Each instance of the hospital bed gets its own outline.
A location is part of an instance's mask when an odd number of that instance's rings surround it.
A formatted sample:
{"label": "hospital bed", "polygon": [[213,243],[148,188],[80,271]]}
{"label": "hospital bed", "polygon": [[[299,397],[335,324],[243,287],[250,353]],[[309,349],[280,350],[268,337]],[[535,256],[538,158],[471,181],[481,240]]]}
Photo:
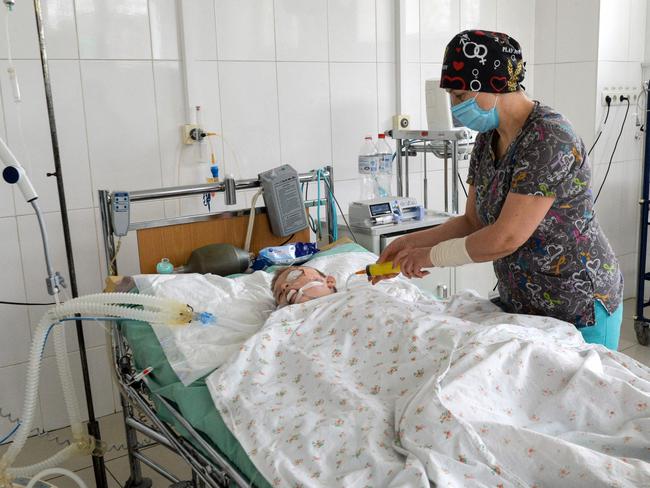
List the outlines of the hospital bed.
{"label": "hospital bed", "polygon": [[[188,386],[183,385],[170,366],[150,324],[133,321],[123,321],[112,327],[111,348],[116,382],[120,391],[130,469],[130,476],[125,486],[132,488],[145,488],[151,486],[151,481],[142,475],[141,464],[145,464],[179,487],[270,487],[225,425],[214,405],[204,381],[200,379]],[[137,232],[140,273],[155,273],[155,263],[165,256],[175,263],[185,263],[193,249],[212,243],[227,243],[243,247],[250,212],[255,211],[251,251],[256,252],[265,247],[280,244],[285,240],[272,234],[265,208],[227,211],[165,219],[131,222],[127,230]],[[322,184],[323,199],[305,201],[305,208],[320,207],[326,216],[328,241],[332,241],[335,231],[332,167],[320,171],[300,174],[300,182],[304,184]],[[208,193],[223,193],[226,189],[222,183],[129,192],[130,203],[196,196]],[[114,192],[100,189],[99,196],[107,268],[117,274],[116,253],[118,249],[115,242],[111,206]],[[158,443],[175,453],[192,468],[192,480],[180,480],[166,468],[146,456],[147,448]],[[260,185],[257,179],[236,181],[236,191],[255,189]],[[308,229],[294,234],[292,242],[309,242],[310,235]],[[152,366],[153,372],[144,380],[134,381],[134,374]],[[143,437],[148,440],[142,443],[139,438]]]}
{"label": "hospital bed", "polygon": [[[112,329],[112,355],[121,394],[131,472],[127,487],[151,487],[140,470],[142,462],[179,486],[310,486],[315,475],[323,486],[356,485],[362,479],[394,481],[399,486],[498,486],[499,482],[513,480],[512,486],[606,486],[645,486],[650,479],[650,461],[646,448],[650,439],[646,412],[650,406],[650,369],[621,354],[586,344],[571,324],[546,317],[506,314],[489,302],[467,291],[441,303],[405,279],[392,280],[375,287],[345,279],[353,271],[374,261],[373,255],[352,243],[319,253],[310,265],[335,276],[336,268],[323,268],[324,261],[347,268],[335,277],[345,290],[317,301],[275,311],[268,287],[271,277],[260,272],[231,279],[207,275],[165,277],[148,275],[135,277],[140,290],[209,309],[226,320],[224,328],[175,329],[174,347],[195,350],[222,344],[211,339],[187,341],[198,331],[223,337],[233,309],[243,309],[239,298],[245,295],[249,308],[264,307],[263,317],[243,345],[240,341],[223,367],[204,368],[192,378],[184,374],[158,326],[124,320]],[[176,263],[207,240],[241,245],[247,215],[234,213],[131,224],[137,232],[141,272],[151,273],[156,260],[171,256]],[[151,443],[161,444],[179,455],[192,469],[192,480],[181,480],[145,455]],[[257,213],[253,249],[276,243],[262,209]],[[215,293],[206,286],[219,281],[235,290],[228,300],[209,302]],[[103,218],[108,264],[115,258],[110,218]],[[260,296],[248,297],[237,284],[260,279]],[[132,192],[133,201],[171,193],[162,191]],[[100,194],[103,217],[109,215],[109,193]],[[331,194],[322,201],[305,203],[333,208]],[[171,194],[206,190],[202,185],[196,189],[172,190]],[[182,281],[199,281],[195,288],[183,288]],[[150,376],[138,379],[146,368],[154,368]],[[313,181],[314,174],[306,174],[302,181]],[[558,469],[540,471],[550,464]],[[295,239],[308,240],[307,232]],[[242,328],[248,320],[236,321]]]}

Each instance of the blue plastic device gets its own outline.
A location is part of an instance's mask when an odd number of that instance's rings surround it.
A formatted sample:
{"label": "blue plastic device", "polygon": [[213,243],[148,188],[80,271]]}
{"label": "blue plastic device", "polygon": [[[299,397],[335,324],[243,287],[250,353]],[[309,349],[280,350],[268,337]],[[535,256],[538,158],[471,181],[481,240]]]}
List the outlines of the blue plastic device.
{"label": "blue plastic device", "polygon": [[162,258],[160,262],[158,262],[156,266],[156,270],[158,274],[172,274],[174,269],[173,265],[169,260],[168,258]]}

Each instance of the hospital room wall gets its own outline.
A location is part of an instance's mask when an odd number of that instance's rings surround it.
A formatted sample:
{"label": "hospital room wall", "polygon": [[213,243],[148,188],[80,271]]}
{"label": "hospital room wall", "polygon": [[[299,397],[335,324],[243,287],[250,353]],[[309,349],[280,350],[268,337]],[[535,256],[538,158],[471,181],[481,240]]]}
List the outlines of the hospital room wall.
{"label": "hospital room wall", "polygon": [[[343,208],[358,195],[355,161],[362,137],[388,128],[396,107],[393,0],[316,0],[234,1],[193,0],[196,27],[188,35],[196,36],[200,46],[197,87],[203,99],[203,125],[226,136],[215,140],[217,155],[239,177],[249,177],[276,164],[289,163],[301,171],[334,161],[337,193]],[[80,293],[101,290],[104,267],[96,195],[96,189],[142,189],[178,183],[180,158],[180,183],[199,182],[208,169],[190,149],[179,154],[178,127],[185,119],[177,14],[174,0],[62,0],[43,3],[58,127]],[[509,32],[521,41],[530,62],[528,90],[542,90],[535,63],[536,17],[542,14],[533,0],[408,0],[406,81],[403,109],[423,128],[425,122],[423,80],[438,75],[445,42],[460,28],[493,28]],[[52,170],[52,158],[31,2],[19,2],[11,20],[11,38],[23,95],[20,111],[13,102],[6,76],[0,76],[2,111],[0,130],[32,175],[47,216],[56,269],[67,275],[55,184],[44,172]],[[0,263],[5,275],[0,288],[2,299],[45,301],[43,261],[35,218],[17,194],[4,185],[0,191]],[[19,412],[30,334],[46,307],[0,307],[3,340],[0,345],[1,408]],[[97,415],[118,409],[105,359],[103,331],[89,323],[87,339]],[[46,351],[41,405],[47,414],[39,424],[50,429],[66,424],[50,348]],[[431,158],[429,169],[429,199],[432,207],[442,207],[442,162]],[[180,207],[172,205],[144,204],[134,207],[134,219],[177,215]],[[124,274],[137,271],[137,255],[133,235],[124,240],[118,266]],[[416,159],[411,184],[412,194],[422,199],[422,161]],[[180,212],[205,211],[199,200],[183,201]],[[5,72],[7,52],[4,36],[0,36],[0,74]],[[26,142],[22,144],[18,128],[19,114],[25,128]],[[559,71],[581,67],[579,59]],[[7,431],[8,424],[0,419],[0,432]],[[0,9],[0,26],[4,21],[5,9]],[[240,207],[251,200],[240,196]],[[76,347],[74,336],[69,342],[73,352]]]}
{"label": "hospital room wall", "polygon": [[[508,32],[520,42],[525,55],[532,66],[534,51],[535,0],[512,1],[508,0],[450,0],[406,1],[406,61],[402,68],[405,72],[405,86],[402,93],[402,113],[410,114],[413,128],[427,129],[425,92],[424,88],[425,80],[440,77],[442,58],[446,44],[459,30],[475,28]],[[490,262],[465,266],[451,271],[451,275],[448,281],[452,290],[470,288],[478,290],[485,295],[497,283]],[[429,208],[440,210],[444,208],[444,183],[443,160],[427,155],[427,190]],[[424,202],[424,156],[420,154],[410,160],[410,195],[416,197],[420,202]],[[468,160],[460,160],[460,173],[464,182],[467,174]],[[437,276],[433,280],[425,279],[423,286],[435,289],[441,278]],[[459,187],[459,207],[462,212],[465,207],[465,195]],[[533,91],[532,68],[528,74],[527,90]],[[350,191],[355,190],[355,182],[350,182]]]}
{"label": "hospital room wall", "polygon": [[[636,101],[632,101],[620,140],[612,161],[611,171],[595,209],[617,255],[625,277],[625,297],[635,296],[638,261],[639,198],[641,190],[643,149],[645,136],[636,123],[644,117],[641,109],[637,107]],[[601,102],[601,92],[605,87],[618,86],[634,86],[634,95],[641,94],[642,73],[642,63],[645,57],[645,35],[647,27],[647,14],[649,2],[645,0],[627,0],[623,1],[601,0],[600,13],[596,93],[596,110],[594,127],[598,126],[607,109]],[[594,152],[594,183],[601,184],[626,112],[626,105],[610,107],[610,113],[601,138]]]}
{"label": "hospital room wall", "polygon": [[[605,109],[601,102],[601,89],[613,86],[632,86],[639,90],[642,82],[641,63],[645,57],[647,0],[581,0],[561,1],[537,0],[535,16],[535,97],[566,115],[589,148],[594,143]],[[635,124],[636,106],[632,104],[606,183],[595,208],[599,220],[619,260],[625,279],[625,298],[635,296],[638,235],[638,201],[641,176],[642,138],[636,138],[639,132]],[[609,117],[600,139],[590,159],[593,169],[592,184],[596,193],[602,182],[625,114],[625,105],[611,106]]]}
{"label": "hospital room wall", "polygon": [[[250,177],[276,164],[289,163],[301,172],[332,161],[336,169],[336,188],[342,207],[357,197],[356,160],[362,136],[389,129],[391,116],[396,112],[395,22],[393,0],[325,0],[228,1],[194,0],[184,3],[195,27],[185,35],[195,36],[199,48],[194,65],[204,126],[226,136],[215,140],[218,161],[238,177]],[[179,152],[179,124],[186,122],[176,0],[65,0],[43,3],[55,107],[80,293],[101,290],[105,273],[96,192],[100,188],[128,190],[202,181],[208,169],[192,149]],[[44,174],[53,167],[32,2],[19,2],[10,19],[11,39],[23,96],[21,105],[14,104],[7,76],[0,76],[2,111],[0,130],[30,173],[39,192],[49,228],[55,268],[67,275],[55,182]],[[423,80],[438,73],[444,45],[457,29],[474,24],[533,32],[532,2],[504,1],[479,2],[409,0],[409,31],[407,108],[417,123],[423,123]],[[7,300],[50,301],[43,285],[44,265],[35,219],[29,207],[5,185],[0,194],[0,259],[5,275],[0,285],[0,297]],[[0,344],[0,386],[3,392],[1,407],[15,413],[20,411],[25,367],[31,334],[46,307],[0,307],[4,337]],[[103,415],[119,408],[105,360],[103,331],[95,324],[85,324],[97,415]],[[47,347],[40,400],[46,413],[38,425],[50,429],[67,424],[54,372],[52,350]],[[206,210],[196,198],[177,203],[135,205],[133,218],[154,218]],[[122,274],[137,271],[135,240],[131,234],[124,240],[118,263]],[[432,161],[430,201],[441,203],[441,163]],[[415,195],[420,193],[422,171],[416,162],[411,184]],[[0,36],[0,73],[5,73],[7,52],[4,36]],[[508,7],[520,3],[528,5],[524,19]],[[74,333],[68,335],[71,355],[78,362]],[[250,195],[239,198],[240,206],[250,204]],[[25,143],[20,138],[19,119],[24,127]],[[0,419],[0,432],[6,432],[8,424]],[[0,9],[0,25],[4,23],[5,8]]]}
{"label": "hospital room wall", "polygon": [[[109,114],[87,112],[88,90],[87,72],[97,63],[112,63],[103,55],[90,53],[95,43],[78,43],[77,14],[81,20],[89,2],[75,2],[71,1],[43,2],[54,96],[79,288],[82,294],[101,290],[99,251],[91,174],[94,170],[95,180],[101,186],[101,174],[111,172],[111,167],[91,158],[100,148],[89,144],[89,133],[97,129],[108,139],[115,141],[120,137],[109,124],[99,128],[90,124]],[[0,95],[2,106],[0,131],[28,171],[39,193],[48,228],[55,269],[68,276],[66,265],[55,181],[44,174],[53,171],[53,162],[32,2],[18,2],[10,21],[12,52],[19,78],[23,101],[15,105],[6,74],[7,45],[3,34],[0,43]],[[5,272],[0,287],[0,296],[4,300],[39,302],[50,302],[44,284],[44,260],[35,217],[19,194],[5,184],[0,189],[0,264]],[[0,305],[0,322],[3,338],[0,342],[0,387],[3,391],[0,408],[17,416],[21,412],[27,359],[31,336],[46,307],[21,307]],[[104,346],[103,330],[98,324],[86,326],[88,353],[97,415],[103,415],[115,411],[115,401]],[[50,345],[44,355],[36,427],[49,429],[66,425],[67,421]],[[79,360],[73,328],[67,336],[78,390],[82,392]],[[123,118],[141,121],[138,105],[131,109],[115,106],[113,110],[124,110]],[[144,145],[151,141],[145,124],[140,128]],[[135,152],[133,162],[150,157],[134,148]],[[0,422],[0,432],[7,432],[10,424],[4,418]],[[6,9],[0,7],[0,21],[4,27]],[[107,25],[114,25],[116,19],[106,18]],[[24,131],[24,143],[19,128],[21,120]],[[152,62],[150,54],[147,66],[151,72]],[[44,419],[40,413],[48,411]]]}

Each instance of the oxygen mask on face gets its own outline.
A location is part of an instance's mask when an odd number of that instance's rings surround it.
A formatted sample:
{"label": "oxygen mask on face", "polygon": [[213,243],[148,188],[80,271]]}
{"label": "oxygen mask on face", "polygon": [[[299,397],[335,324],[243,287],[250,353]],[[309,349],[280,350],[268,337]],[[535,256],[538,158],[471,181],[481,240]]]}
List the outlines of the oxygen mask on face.
{"label": "oxygen mask on face", "polygon": [[323,295],[315,295],[306,294],[305,291],[314,288],[323,287],[327,288],[327,284],[323,282],[319,281],[310,281],[298,289],[291,289],[287,292],[286,296],[287,304],[302,303],[302,298],[306,297],[309,299],[313,299]]}

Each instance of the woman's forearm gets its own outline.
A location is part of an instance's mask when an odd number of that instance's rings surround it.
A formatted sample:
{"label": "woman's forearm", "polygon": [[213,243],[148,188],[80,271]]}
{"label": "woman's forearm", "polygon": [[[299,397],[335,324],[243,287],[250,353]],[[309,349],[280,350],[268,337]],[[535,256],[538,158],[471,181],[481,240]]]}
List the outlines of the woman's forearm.
{"label": "woman's forearm", "polygon": [[466,250],[473,262],[489,262],[509,255],[516,251],[520,244],[498,230],[497,226],[493,224],[482,228],[470,235],[466,241]]}
{"label": "woman's forearm", "polygon": [[440,225],[432,228],[417,232],[408,235],[409,243],[411,247],[432,247],[439,243],[453,238],[464,237],[469,235],[477,230],[471,222],[464,214],[460,216],[455,217]]}

